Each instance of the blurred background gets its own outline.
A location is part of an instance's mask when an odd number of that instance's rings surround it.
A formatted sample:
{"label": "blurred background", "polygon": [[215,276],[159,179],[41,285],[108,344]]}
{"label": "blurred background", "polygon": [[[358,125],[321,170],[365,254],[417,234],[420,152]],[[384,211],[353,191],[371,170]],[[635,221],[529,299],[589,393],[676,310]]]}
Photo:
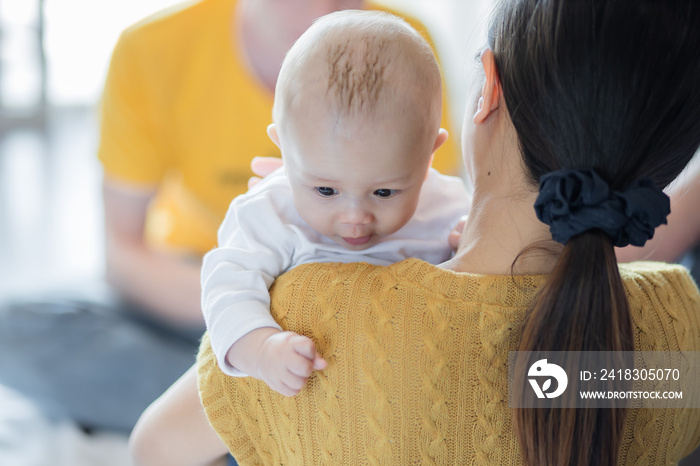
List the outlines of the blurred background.
{"label": "blurred background", "polygon": [[[153,12],[176,3],[172,0],[132,0],[110,1],[68,0],[0,0],[0,297],[72,285],[100,273],[102,266],[102,239],[99,184],[101,173],[96,157],[97,131],[96,110],[113,46],[124,28]],[[461,120],[468,76],[473,68],[473,55],[482,38],[489,0],[386,0],[379,2],[420,18],[431,31],[440,54],[452,100],[456,129]]]}
{"label": "blurred background", "polygon": [[96,109],[112,49],[122,29],[154,11],[175,3],[171,0],[130,0],[115,2],[93,2],[85,0],[1,0],[0,5],[0,297],[59,287],[99,272],[102,266],[102,239],[99,184],[100,168],[95,156],[97,140]]}
{"label": "blurred background", "polygon": [[[44,292],[87,288],[101,277],[103,265],[103,238],[100,183],[101,169],[96,157],[98,134],[97,108],[112,49],[123,29],[153,12],[176,3],[172,0],[0,0],[0,300],[17,295],[25,297],[38,296]],[[125,436],[106,433],[87,433],[68,423],[56,423],[46,419],[21,395],[0,386],[0,465],[18,466],[51,465],[55,466],[128,465]],[[430,30],[439,52],[452,102],[454,128],[459,129],[470,75],[474,68],[474,54],[483,41],[487,10],[492,0],[385,0],[378,2],[419,18]]]}
{"label": "blurred background", "polygon": [[[178,2],[172,0],[0,0],[0,301],[15,295],[30,297],[49,291],[86,289],[99,280],[103,266],[103,238],[100,182],[101,169],[96,157],[98,134],[97,108],[111,53],[121,31],[141,18]],[[129,466],[124,434],[86,432],[66,421],[58,422],[47,419],[22,395],[0,386],[0,466]],[[460,128],[468,86],[475,67],[474,55],[483,42],[488,10],[493,0],[382,0],[377,2],[419,18],[430,30],[439,53],[452,103],[454,129]],[[700,464],[696,457],[685,461],[683,465]]]}

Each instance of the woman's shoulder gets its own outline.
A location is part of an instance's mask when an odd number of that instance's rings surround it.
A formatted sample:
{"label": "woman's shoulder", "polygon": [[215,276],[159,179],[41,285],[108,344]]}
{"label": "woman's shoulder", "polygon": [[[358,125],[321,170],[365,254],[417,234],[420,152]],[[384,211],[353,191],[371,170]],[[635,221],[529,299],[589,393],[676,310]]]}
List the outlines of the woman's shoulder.
{"label": "woman's shoulder", "polygon": [[277,278],[271,291],[274,300],[276,294],[285,294],[282,290],[304,288],[317,296],[329,296],[340,291],[336,287],[342,287],[342,293],[365,296],[380,294],[387,290],[400,293],[409,293],[415,296],[429,296],[434,299],[468,306],[472,304],[487,304],[498,307],[522,310],[527,308],[539,288],[547,280],[545,275],[530,276],[488,275],[468,273],[460,273],[414,258],[410,258],[387,266],[380,266],[362,262],[352,263],[313,263],[300,265]]}
{"label": "woman's shoulder", "polygon": [[270,291],[273,305],[281,300],[294,299],[301,301],[308,299],[329,299],[334,300],[336,296],[365,296],[377,293],[389,286],[396,286],[402,288],[411,287],[416,281],[414,276],[405,276],[405,270],[413,270],[415,275],[424,275],[438,267],[417,259],[407,259],[387,266],[375,265],[365,262],[338,263],[334,262],[320,263],[308,263],[297,266],[277,277]]}
{"label": "woman's shoulder", "polygon": [[620,264],[619,269],[629,295],[636,298],[639,293],[649,296],[660,296],[664,295],[673,296],[696,302],[700,299],[700,293],[697,286],[687,268],[682,265],[658,262],[633,262],[625,264]]}
{"label": "woman's shoulder", "polygon": [[635,262],[620,265],[620,271],[626,289],[635,331],[635,346],[642,351],[662,351],[667,350],[700,351],[700,291],[686,268],[680,265],[655,262]]}
{"label": "woman's shoulder", "polygon": [[410,259],[388,266],[383,266],[375,265],[365,262],[339,263],[330,262],[320,263],[308,263],[300,265],[286,272],[277,278],[274,285],[279,288],[294,284],[309,281],[316,283],[320,280],[322,282],[328,280],[346,282],[350,282],[359,284],[367,280],[381,279],[385,276],[402,267],[404,263],[415,261],[415,259]]}

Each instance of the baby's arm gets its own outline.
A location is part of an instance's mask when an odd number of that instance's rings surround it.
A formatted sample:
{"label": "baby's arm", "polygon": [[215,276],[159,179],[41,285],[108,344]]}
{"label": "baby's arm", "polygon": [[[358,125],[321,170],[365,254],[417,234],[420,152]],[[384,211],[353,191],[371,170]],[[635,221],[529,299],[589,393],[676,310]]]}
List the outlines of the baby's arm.
{"label": "baby's arm", "polygon": [[264,380],[272,389],[289,396],[297,394],[313,370],[325,368],[325,363],[316,352],[314,343],[309,338],[283,331],[269,313],[269,289],[275,278],[290,267],[295,245],[293,235],[282,220],[280,211],[293,208],[290,192],[281,189],[270,189],[268,179],[265,186],[258,187],[253,193],[237,198],[232,204],[219,232],[219,246],[205,256],[202,269],[202,308],[219,366],[226,373],[235,377],[248,375]]}

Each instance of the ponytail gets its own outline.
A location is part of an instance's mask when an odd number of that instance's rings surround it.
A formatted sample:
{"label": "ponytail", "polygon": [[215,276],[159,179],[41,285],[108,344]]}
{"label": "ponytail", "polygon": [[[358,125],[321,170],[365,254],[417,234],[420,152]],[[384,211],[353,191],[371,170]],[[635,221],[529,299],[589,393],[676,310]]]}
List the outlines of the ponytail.
{"label": "ponytail", "polygon": [[[608,236],[598,229],[574,237],[566,245],[548,281],[540,291],[525,324],[519,351],[633,351],[632,327],[629,309],[612,242]],[[627,409],[584,409],[555,407],[545,408],[519,408],[514,410],[515,430],[527,465],[547,465],[578,466],[591,465],[612,466],[617,464],[617,456],[627,413]],[[565,368],[577,367],[578,361],[565,361]]]}
{"label": "ponytail", "polygon": [[[613,191],[593,169],[575,170],[560,169],[540,177],[540,192],[535,203],[536,217],[549,226],[553,239],[565,245],[548,281],[540,291],[526,320],[519,350],[527,353],[547,351],[566,352],[567,356],[561,363],[574,373],[578,372],[578,354],[585,352],[603,352],[610,360],[599,361],[607,367],[620,367],[621,355],[634,349],[631,318],[622,280],[618,269],[614,246],[643,245],[670,213],[669,198],[649,179],[638,180],[622,191]],[[543,407],[516,409],[514,422],[527,464],[577,466],[593,464],[604,466],[616,464],[627,411],[624,407],[601,409],[584,409],[564,408],[564,401]],[[532,362],[525,358],[516,363],[518,378]]]}
{"label": "ponytail", "polygon": [[[534,186],[540,181],[540,196],[535,207],[540,220],[549,225],[553,239],[565,246],[553,271],[536,298],[524,326],[520,351],[619,352],[634,350],[631,317],[613,246],[644,243],[665,218],[668,201],[658,194],[684,168],[700,145],[700,85],[700,3],[695,0],[578,1],[502,0],[491,20],[488,41],[493,53],[508,114],[516,132],[524,166]],[[527,466],[615,465],[618,457],[627,409],[564,408],[560,397],[552,400],[555,407],[519,408],[513,410],[516,434]],[[568,370],[578,366],[578,361],[564,361]],[[523,366],[516,362],[516,374]]]}

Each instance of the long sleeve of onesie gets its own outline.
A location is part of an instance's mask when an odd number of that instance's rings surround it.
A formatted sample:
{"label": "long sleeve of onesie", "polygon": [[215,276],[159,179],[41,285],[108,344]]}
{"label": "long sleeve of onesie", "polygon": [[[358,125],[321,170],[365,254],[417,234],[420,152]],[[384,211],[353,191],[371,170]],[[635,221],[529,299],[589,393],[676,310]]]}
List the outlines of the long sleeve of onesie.
{"label": "long sleeve of onesie", "polygon": [[213,352],[223,372],[236,376],[246,376],[226,362],[225,356],[229,348],[244,335],[258,328],[268,327],[281,328],[270,315],[269,288],[277,277],[292,267],[308,262],[367,262],[377,265],[387,265],[413,257],[437,264],[450,258],[451,252],[447,239],[457,220],[469,210],[470,198],[461,179],[442,175],[432,169],[423,186],[418,206],[411,220],[400,230],[376,245],[361,251],[348,250],[310,228],[297,213],[288,181],[281,169],[263,180],[247,193],[236,198],[232,203],[218,233],[218,247],[205,255],[202,270],[202,309],[209,333]]}
{"label": "long sleeve of onesie", "polygon": [[266,181],[265,185],[235,199],[232,203],[218,233],[218,247],[206,254],[202,268],[202,308],[206,324],[211,336],[212,348],[223,371],[230,375],[246,376],[225,361],[225,356],[229,348],[244,335],[255,329],[266,327],[281,328],[270,314],[269,288],[277,277],[289,268],[295,247],[295,237],[287,227],[280,213],[293,208],[290,192],[283,185],[278,186],[279,176]]}

